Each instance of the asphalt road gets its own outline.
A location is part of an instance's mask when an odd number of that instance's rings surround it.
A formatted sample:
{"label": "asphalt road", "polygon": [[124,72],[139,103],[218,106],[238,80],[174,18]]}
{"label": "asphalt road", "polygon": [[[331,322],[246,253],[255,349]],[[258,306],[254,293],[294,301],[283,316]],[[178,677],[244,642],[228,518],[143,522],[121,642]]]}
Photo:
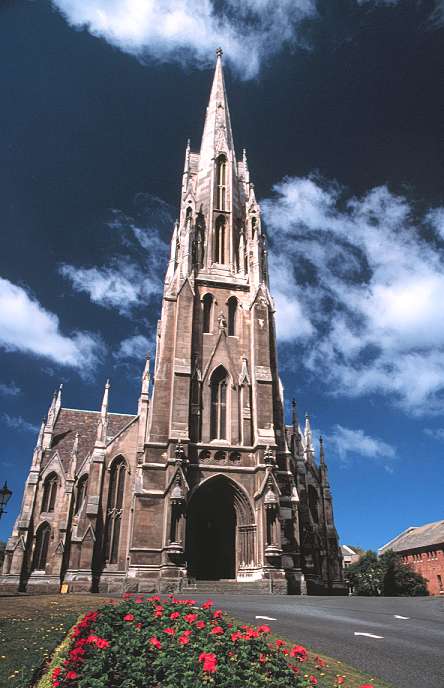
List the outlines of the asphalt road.
{"label": "asphalt road", "polygon": [[[396,688],[444,688],[444,598],[376,598],[354,597],[308,597],[260,595],[224,595],[210,595],[217,605],[248,623],[267,623],[277,635],[308,646],[314,650],[338,659],[387,682]],[[276,621],[264,621],[257,619],[257,615],[272,617]],[[376,638],[354,633],[365,633],[383,637]],[[197,601],[210,596],[195,595]]]}

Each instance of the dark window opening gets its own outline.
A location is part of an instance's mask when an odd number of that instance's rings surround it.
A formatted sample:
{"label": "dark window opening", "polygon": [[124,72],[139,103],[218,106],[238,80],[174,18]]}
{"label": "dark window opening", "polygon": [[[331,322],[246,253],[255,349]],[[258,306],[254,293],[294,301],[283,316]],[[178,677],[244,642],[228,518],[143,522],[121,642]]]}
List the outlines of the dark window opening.
{"label": "dark window opening", "polygon": [[122,458],[114,462],[111,471],[109,492],[107,514],[106,553],[106,558],[109,564],[117,563],[118,559],[123,502],[126,471],[126,466],[125,462]]}
{"label": "dark window opening", "polygon": [[213,374],[211,384],[211,411],[210,434],[210,439],[226,439],[227,435],[227,372],[221,365]]}
{"label": "dark window opening", "polygon": [[228,301],[228,336],[235,336],[236,326],[237,302],[236,297],[232,296]]}
{"label": "dark window opening", "polygon": [[212,310],[213,298],[211,294],[208,293],[204,295],[202,300],[203,306],[203,333],[211,333],[211,322]]}
{"label": "dark window opening", "polygon": [[40,571],[45,570],[47,559],[51,530],[49,524],[43,524],[37,531],[35,546],[32,565],[32,570],[38,570]]}

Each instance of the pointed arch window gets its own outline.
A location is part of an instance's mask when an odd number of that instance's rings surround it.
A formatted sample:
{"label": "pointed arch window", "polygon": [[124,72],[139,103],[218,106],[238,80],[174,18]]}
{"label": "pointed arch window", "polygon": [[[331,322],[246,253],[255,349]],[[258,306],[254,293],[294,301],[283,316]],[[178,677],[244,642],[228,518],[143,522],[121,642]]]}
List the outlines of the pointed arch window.
{"label": "pointed arch window", "polygon": [[227,167],[227,161],[225,156],[221,155],[217,160],[217,172],[216,177],[217,185],[216,208],[219,210],[226,210],[226,189]]}
{"label": "pointed arch window", "polygon": [[228,377],[227,372],[223,366],[219,366],[213,373],[211,381],[211,411],[210,434],[210,439],[227,439],[227,401]]}
{"label": "pointed arch window", "polygon": [[318,496],[316,489],[310,484],[308,490],[309,506],[310,512],[314,523],[318,524],[319,522]]}
{"label": "pointed arch window", "polygon": [[106,560],[111,564],[117,563],[118,559],[119,548],[121,527],[121,520],[123,508],[123,503],[126,473],[126,464],[124,459],[121,457],[112,464],[110,479],[107,513],[106,548]]}
{"label": "pointed arch window", "polygon": [[87,492],[88,476],[84,475],[79,481],[77,489],[75,507],[74,512],[74,516],[80,513],[82,509],[86,496]]}
{"label": "pointed arch window", "polygon": [[238,303],[236,297],[232,296],[228,301],[228,336],[235,336],[236,332],[236,325],[237,309]]}
{"label": "pointed arch window", "polygon": [[217,217],[215,225],[215,251],[214,262],[222,264],[226,263],[225,262],[225,217],[221,215]]}
{"label": "pointed arch window", "polygon": [[47,560],[49,545],[51,530],[48,523],[44,523],[38,528],[37,532],[32,564],[32,570],[38,570],[40,571],[45,570]]}
{"label": "pointed arch window", "polygon": [[212,315],[213,297],[210,293],[206,293],[202,299],[203,309],[203,333],[210,333],[212,328]]}
{"label": "pointed arch window", "polygon": [[55,473],[51,473],[45,480],[44,484],[42,501],[41,512],[53,512],[55,507],[58,485],[58,478]]}

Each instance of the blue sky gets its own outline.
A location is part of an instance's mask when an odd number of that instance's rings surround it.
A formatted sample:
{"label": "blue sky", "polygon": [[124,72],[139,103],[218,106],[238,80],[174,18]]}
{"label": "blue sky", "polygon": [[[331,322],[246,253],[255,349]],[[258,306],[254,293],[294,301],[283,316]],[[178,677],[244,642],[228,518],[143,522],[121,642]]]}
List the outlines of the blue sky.
{"label": "blue sky", "polygon": [[168,0],[164,2],[55,0],[36,3],[4,3],[0,12],[0,85],[3,96],[0,124],[2,232],[0,238],[0,481],[7,479],[14,495],[0,525],[0,537],[6,538],[17,513],[38,427],[56,387],[64,383],[63,405],[69,407],[98,409],[105,379],[111,377],[111,407],[113,411],[135,412],[144,356],[153,341],[169,239],[176,214],[186,139],[198,148],[217,44],[223,45],[232,121],[238,156],[245,146],[269,238],[272,291],[276,299],[280,370],[288,403],[295,396],[301,416],[309,410],[315,431],[325,436],[337,527],[343,542],[376,548],[408,526],[443,518],[444,384],[444,229],[442,88],[444,7],[442,2],[270,0],[210,2]]}

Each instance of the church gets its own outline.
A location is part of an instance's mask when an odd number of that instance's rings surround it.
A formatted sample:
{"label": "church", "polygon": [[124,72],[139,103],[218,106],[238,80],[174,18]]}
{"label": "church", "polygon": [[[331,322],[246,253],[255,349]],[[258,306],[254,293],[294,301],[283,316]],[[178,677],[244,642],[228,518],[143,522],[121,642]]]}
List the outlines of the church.
{"label": "church", "polygon": [[283,390],[278,373],[274,302],[270,291],[266,238],[245,152],[239,160],[236,156],[222,66],[222,52],[219,48],[200,148],[197,152],[187,144],[180,196],[180,216],[173,229],[170,256],[166,272],[153,370],[147,358],[143,371],[136,415],[116,413],[109,409],[110,384],[106,383],[100,410],[85,411],[63,407],[61,387],[55,394],[37,440],[19,514],[7,544],[0,589],[56,593],[62,586],[70,592],[158,592],[224,590],[286,594],[345,594],[341,553],[333,516],[332,499],[322,440],[316,461],[309,416],[300,427],[294,401],[291,426],[285,424]]}

